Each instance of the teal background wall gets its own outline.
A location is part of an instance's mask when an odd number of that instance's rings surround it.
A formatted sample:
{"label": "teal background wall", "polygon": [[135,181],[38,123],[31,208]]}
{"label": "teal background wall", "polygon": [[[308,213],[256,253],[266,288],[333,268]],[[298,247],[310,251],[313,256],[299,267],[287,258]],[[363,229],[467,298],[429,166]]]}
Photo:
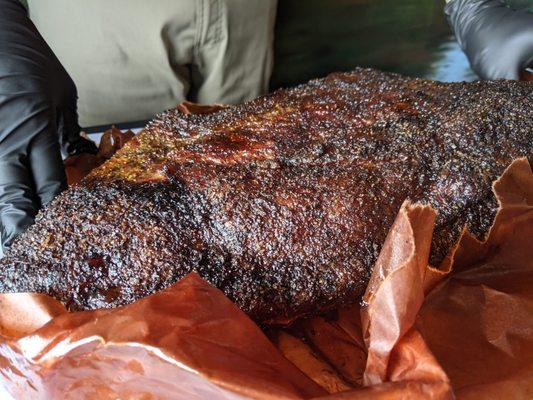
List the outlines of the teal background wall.
{"label": "teal background wall", "polygon": [[384,70],[445,81],[472,80],[476,78],[470,69],[466,59],[451,33],[444,14],[444,0],[279,0],[275,45],[275,66],[271,84],[272,88],[291,86],[332,72],[349,70],[357,66],[370,66]]}

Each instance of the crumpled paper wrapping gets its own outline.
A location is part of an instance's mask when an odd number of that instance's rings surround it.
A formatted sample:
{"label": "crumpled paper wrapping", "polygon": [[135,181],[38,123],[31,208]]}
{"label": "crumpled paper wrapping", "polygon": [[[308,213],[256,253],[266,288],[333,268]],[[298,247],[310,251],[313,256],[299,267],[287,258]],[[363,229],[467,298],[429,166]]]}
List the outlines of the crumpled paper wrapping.
{"label": "crumpled paper wrapping", "polygon": [[126,131],[122,131],[114,126],[112,128],[104,132],[101,138],[97,155],[85,153],[68,157],[64,162],[65,169],[68,183],[70,186],[79,182],[95,168],[103,164],[106,160],[110,158],[127,143],[126,142],[133,138],[136,135],[130,130]]}
{"label": "crumpled paper wrapping", "polygon": [[454,255],[453,272],[426,294],[426,299],[417,317],[416,326],[448,375],[459,399],[533,399],[533,176],[527,159],[519,159],[514,162],[493,186],[501,207],[486,242],[482,243],[467,234],[463,236]]}
{"label": "crumpled paper wrapping", "polygon": [[298,320],[289,327],[260,329],[224,295],[193,273],[165,290],[118,309],[68,313],[59,302],[44,294],[0,294],[0,363],[1,383],[17,399],[304,399],[461,398],[531,398],[533,394],[533,249],[533,174],[526,158],[514,162],[493,186],[501,207],[486,241],[481,242],[464,232],[458,244],[438,270],[429,266],[428,261],[435,211],[428,206],[404,203],[384,244],[362,303],[339,308],[326,315]]}
{"label": "crumpled paper wrapping", "polygon": [[[5,384],[16,399],[170,399],[176,398],[196,399],[289,398],[308,398],[323,394],[323,390],[283,357],[255,324],[218,290],[209,285],[195,274],[191,274],[166,290],[119,309],[69,313],[63,310],[42,326],[25,333],[18,327],[16,337],[2,337],[0,353],[0,368]],[[55,300],[39,297],[35,303],[55,304]],[[42,317],[46,316],[45,306],[38,310]],[[35,308],[27,308],[28,316],[35,313]]]}

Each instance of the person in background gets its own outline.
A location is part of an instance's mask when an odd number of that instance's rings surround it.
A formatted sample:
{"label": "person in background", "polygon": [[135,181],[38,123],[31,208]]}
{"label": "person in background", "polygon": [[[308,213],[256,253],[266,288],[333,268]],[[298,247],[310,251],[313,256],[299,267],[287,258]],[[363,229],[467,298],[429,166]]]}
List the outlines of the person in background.
{"label": "person in background", "polygon": [[66,188],[66,179],[61,156],[61,147],[70,155],[96,152],[96,146],[91,142],[80,137],[76,106],[77,97],[75,85],[68,74],[28,18],[22,5],[15,0],[0,0],[0,236],[3,245],[10,242],[14,237],[32,223],[37,210]]}
{"label": "person in background", "polygon": [[80,136],[80,125],[88,126],[122,122],[145,120],[185,100],[203,103],[239,103],[256,97],[267,92],[273,59],[273,34],[277,0],[160,0],[153,2],[142,0],[46,0],[28,0],[29,13],[19,0],[0,0],[0,255],[16,236],[32,224],[38,210],[66,188],[66,178],[61,153],[69,156],[97,152],[94,144]]}
{"label": "person in background", "polygon": [[459,43],[466,54],[473,70],[483,79],[531,79],[532,76],[529,69],[533,67],[533,0],[448,0],[444,11]]}
{"label": "person in background", "polygon": [[247,101],[267,92],[273,63],[273,35],[277,4],[277,0],[159,0],[155,1],[137,0],[28,0],[29,15],[39,31],[76,83],[79,95],[78,108],[81,127],[151,119],[156,114],[173,107],[185,99],[204,104],[220,103],[233,104]]}

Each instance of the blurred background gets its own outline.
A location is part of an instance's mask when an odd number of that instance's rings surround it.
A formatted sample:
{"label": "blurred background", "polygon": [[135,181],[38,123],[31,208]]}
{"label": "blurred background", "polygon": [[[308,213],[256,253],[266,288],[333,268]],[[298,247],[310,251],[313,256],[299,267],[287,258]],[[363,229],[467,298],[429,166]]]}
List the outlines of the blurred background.
{"label": "blurred background", "polygon": [[312,78],[321,77],[335,71],[349,70],[356,66],[369,66],[383,70],[444,81],[470,81],[477,78],[470,69],[466,57],[453,37],[443,12],[445,0],[279,0],[275,42],[275,62],[271,85],[272,89],[303,83]]}
{"label": "blurred background", "polygon": [[310,79],[324,76],[334,71],[346,71],[358,66],[367,66],[384,70],[443,81],[470,81],[478,78],[470,69],[467,60],[453,36],[444,15],[444,0],[279,0],[275,36],[275,63],[270,89],[292,86],[306,82]]}

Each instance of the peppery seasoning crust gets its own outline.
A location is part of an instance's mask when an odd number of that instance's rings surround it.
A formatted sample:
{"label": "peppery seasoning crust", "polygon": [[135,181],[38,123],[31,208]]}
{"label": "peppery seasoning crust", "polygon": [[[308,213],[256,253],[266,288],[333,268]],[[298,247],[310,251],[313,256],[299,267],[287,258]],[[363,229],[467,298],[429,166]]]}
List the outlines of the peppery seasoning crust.
{"label": "peppery seasoning crust", "polygon": [[222,290],[257,322],[287,321],[299,315],[318,312],[358,298],[364,290],[383,241],[404,199],[430,204],[438,210],[431,260],[436,265],[451,248],[464,224],[480,238],[488,231],[497,206],[490,185],[515,158],[533,155],[533,84],[508,81],[445,84],[366,69],[358,69],[349,73],[337,73],[292,89],[284,90],[207,115],[185,115],[174,109],[159,116],[110,160],[77,185],[60,195],[40,212],[34,225],[16,240],[0,263],[0,292],[32,291],[49,293],[74,310],[121,306],[163,289],[193,270]]}

